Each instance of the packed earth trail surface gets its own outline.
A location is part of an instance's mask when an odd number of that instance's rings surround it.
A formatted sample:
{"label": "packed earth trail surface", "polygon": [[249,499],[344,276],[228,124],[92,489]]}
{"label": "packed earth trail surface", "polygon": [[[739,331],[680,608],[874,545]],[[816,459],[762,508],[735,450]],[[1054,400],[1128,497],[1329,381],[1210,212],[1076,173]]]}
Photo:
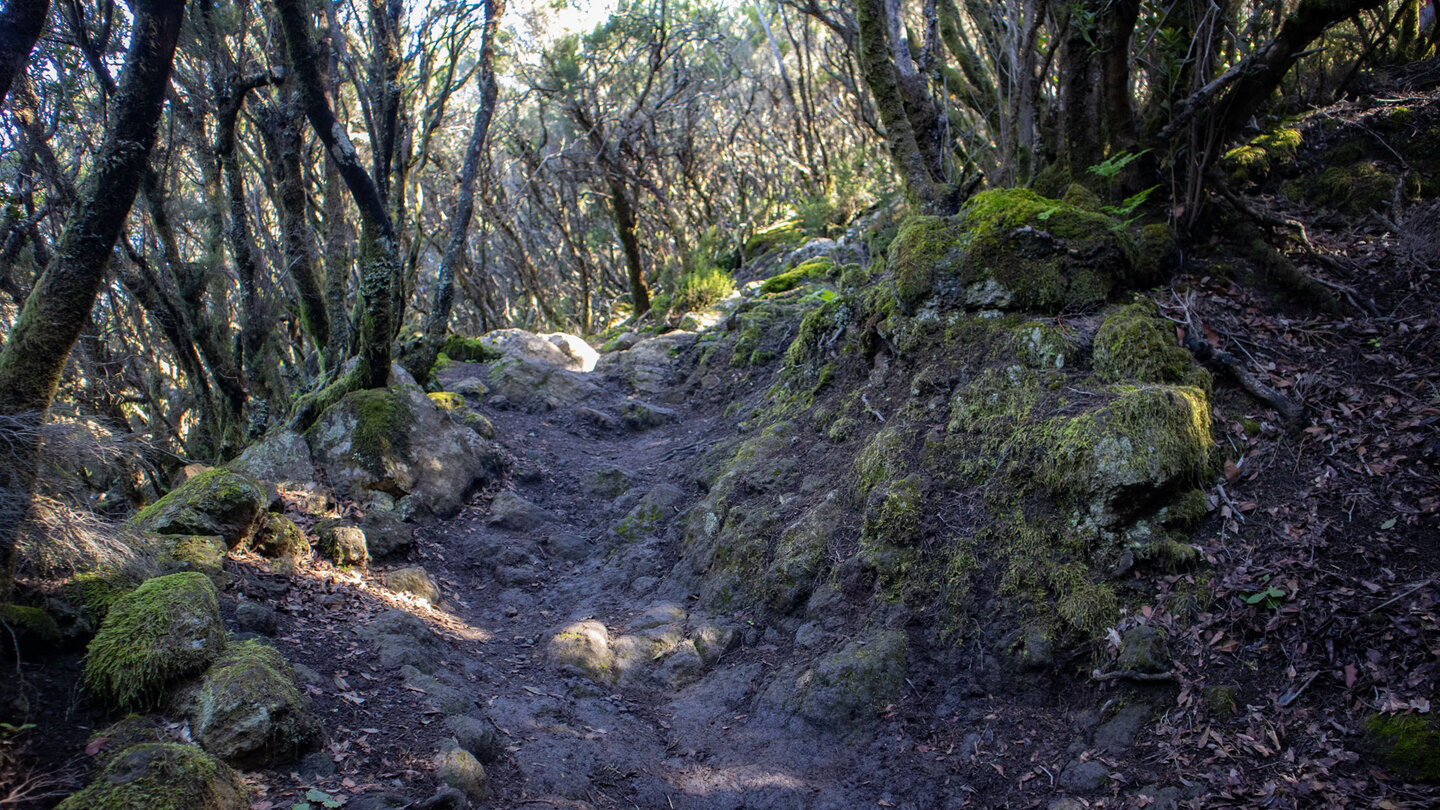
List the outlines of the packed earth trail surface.
{"label": "packed earth trail surface", "polygon": [[[918,706],[894,707],[892,721],[849,738],[795,724],[777,703],[758,700],[768,670],[787,657],[794,641],[741,615],[709,616],[696,608],[697,595],[663,581],[679,559],[674,519],[697,498],[695,460],[723,434],[719,406],[700,401],[674,403],[659,426],[636,431],[599,429],[567,410],[535,414],[519,408],[485,409],[514,461],[511,487],[470,504],[459,517],[421,530],[414,558],[437,578],[443,595],[440,610],[357,584],[355,575],[324,573],[332,584],[294,589],[288,603],[293,621],[275,641],[287,656],[320,676],[310,690],[323,708],[338,774],[327,778],[303,774],[295,784],[341,796],[390,791],[411,800],[425,796],[437,753],[456,735],[485,759],[495,807],[843,808],[873,806],[936,808],[973,804],[973,789],[953,781],[961,754],[926,747],[899,715]],[[440,377],[447,390],[484,369],[478,364],[455,364]],[[630,401],[608,380],[592,414]],[[276,807],[288,807],[291,798],[270,795]],[[377,639],[381,654],[355,638]]]}

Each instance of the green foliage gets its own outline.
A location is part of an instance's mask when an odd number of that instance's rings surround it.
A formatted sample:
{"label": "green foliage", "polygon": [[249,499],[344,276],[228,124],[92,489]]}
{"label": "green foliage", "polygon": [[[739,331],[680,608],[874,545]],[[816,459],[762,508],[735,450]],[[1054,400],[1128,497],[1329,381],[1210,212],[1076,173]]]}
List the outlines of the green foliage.
{"label": "green foliage", "polygon": [[670,300],[668,309],[673,315],[702,310],[730,295],[735,289],[733,276],[728,272],[713,265],[706,265],[680,277]]}
{"label": "green foliage", "polygon": [[1135,154],[1127,151],[1120,151],[1104,161],[1089,168],[1089,172],[1103,179],[1111,180],[1117,177],[1127,166],[1147,153],[1148,149]]}

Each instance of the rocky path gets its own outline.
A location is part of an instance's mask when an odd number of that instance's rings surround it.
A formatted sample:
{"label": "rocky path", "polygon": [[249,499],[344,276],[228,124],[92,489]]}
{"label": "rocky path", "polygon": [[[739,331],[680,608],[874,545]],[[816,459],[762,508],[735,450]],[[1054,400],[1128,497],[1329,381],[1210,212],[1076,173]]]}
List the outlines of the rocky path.
{"label": "rocky path", "polygon": [[467,652],[462,670],[484,720],[498,730],[505,753],[489,767],[499,807],[526,802],[562,807],[725,808],[871,807],[888,794],[885,786],[854,778],[856,752],[835,740],[786,729],[778,718],[755,715],[756,692],[785,645],[738,618],[705,616],[693,611],[694,597],[665,578],[678,559],[676,518],[697,494],[693,464],[719,433],[719,418],[682,410],[666,425],[639,432],[599,431],[570,413],[534,414],[511,409],[491,414],[504,444],[517,456],[514,490],[500,493],[490,505],[437,528],[427,545],[445,557],[445,572],[456,587],[456,615],[486,637]]}

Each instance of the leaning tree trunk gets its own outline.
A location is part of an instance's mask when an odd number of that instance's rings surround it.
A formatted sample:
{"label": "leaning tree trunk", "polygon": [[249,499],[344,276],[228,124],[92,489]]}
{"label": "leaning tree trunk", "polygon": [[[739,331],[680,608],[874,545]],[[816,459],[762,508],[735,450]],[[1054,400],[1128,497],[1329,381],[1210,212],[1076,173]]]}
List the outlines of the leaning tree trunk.
{"label": "leaning tree trunk", "polygon": [[22,70],[31,50],[43,29],[49,6],[48,0],[6,0],[4,8],[0,13],[0,105],[4,102],[14,76]]}
{"label": "leaning tree trunk", "polygon": [[465,259],[465,250],[474,209],[474,198],[481,158],[494,110],[498,89],[493,69],[495,36],[504,7],[504,0],[486,0],[480,57],[480,96],[462,168],[459,191],[446,249],[439,272],[432,307],[427,315],[421,339],[406,363],[406,370],[419,381],[430,376],[447,329],[453,304],[456,271]]}
{"label": "leaning tree trunk", "polygon": [[125,223],[143,177],[155,139],[184,8],[184,0],[134,0],[135,20],[120,86],[111,109],[110,125],[81,193],[81,199],[64,232],[60,247],[31,291],[0,354],[0,416],[7,420],[2,429],[15,434],[10,457],[0,464],[0,490],[8,490],[8,497],[0,497],[0,592],[9,592],[15,572],[17,525],[27,509],[35,478],[39,429],[52,400],[69,355],[97,297],[112,250]]}
{"label": "leaning tree trunk", "polygon": [[346,185],[361,215],[360,286],[361,303],[359,359],[354,372],[300,403],[295,414],[297,425],[307,424],[326,407],[351,390],[386,387],[391,367],[391,340],[395,331],[391,288],[400,264],[394,229],[384,201],[343,127],[334,115],[325,92],[307,13],[301,0],[276,0],[301,104]]}
{"label": "leaning tree trunk", "polygon": [[890,20],[885,0],[855,0],[858,61],[885,130],[886,143],[909,200],[925,213],[936,214],[952,213],[955,206],[954,190],[943,177],[932,174],[933,161],[920,141],[924,134],[911,117],[908,109],[921,103],[929,104],[929,99],[907,99],[895,58],[895,50],[890,39]]}

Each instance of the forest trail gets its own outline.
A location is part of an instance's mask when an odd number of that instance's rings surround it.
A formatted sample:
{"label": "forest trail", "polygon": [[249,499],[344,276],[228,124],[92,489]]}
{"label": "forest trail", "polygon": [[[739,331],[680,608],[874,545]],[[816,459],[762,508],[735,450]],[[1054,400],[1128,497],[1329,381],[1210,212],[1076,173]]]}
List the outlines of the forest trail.
{"label": "forest trail", "polygon": [[[882,765],[880,754],[889,748],[913,749],[914,744],[892,734],[884,741],[828,739],[806,729],[793,729],[754,705],[767,668],[773,668],[792,642],[730,617],[706,616],[694,611],[697,597],[664,581],[679,558],[678,517],[695,498],[695,465],[700,454],[726,432],[717,410],[689,400],[677,402],[674,421],[642,432],[592,430],[564,410],[538,415],[519,410],[491,411],[501,442],[518,458],[513,493],[546,513],[511,517],[472,507],[460,518],[434,527],[423,546],[446,558],[441,569],[456,585],[457,616],[488,635],[481,645],[462,645],[460,666],[481,712],[501,733],[507,755],[490,770],[501,807],[528,801],[561,807],[722,808],[861,807],[891,800],[899,806],[944,807],[932,796],[915,805],[897,798],[916,790],[914,772]],[[615,681],[583,674],[575,667],[558,666],[550,639],[594,621],[605,627],[624,671]],[[695,659],[684,639],[712,630],[720,648]],[[612,379],[597,411],[625,400]],[[655,519],[636,521],[649,503],[662,512]],[[467,372],[463,366],[445,375],[449,385]]]}
{"label": "forest trail", "polygon": [[[296,629],[275,641],[311,682],[310,692],[325,718],[330,757],[339,763],[337,774],[306,772],[262,775],[260,793],[282,808],[312,787],[350,798],[352,807],[390,807],[425,796],[437,755],[453,736],[484,758],[495,806],[715,808],[959,807],[969,795],[948,786],[952,757],[916,754],[918,743],[893,716],[849,737],[813,730],[782,710],[783,693],[761,698],[767,672],[784,663],[796,646],[790,637],[739,616],[707,616],[696,609],[698,597],[665,580],[679,558],[679,516],[700,494],[695,467],[700,454],[729,432],[715,402],[679,400],[669,423],[638,432],[597,429],[570,409],[533,413],[520,408],[485,408],[514,463],[506,490],[472,502],[459,516],[417,531],[418,550],[410,556],[440,582],[444,600],[438,610],[378,587],[388,565],[361,577],[338,572],[320,587],[298,586],[288,598]],[[630,400],[610,378],[589,413],[617,410]],[[459,363],[441,375],[446,388],[484,373],[484,365]],[[551,641],[559,636],[579,643],[580,667]],[[439,642],[401,612],[420,617],[439,634]],[[601,671],[583,671],[597,654]],[[248,580],[241,590],[265,587]]]}

